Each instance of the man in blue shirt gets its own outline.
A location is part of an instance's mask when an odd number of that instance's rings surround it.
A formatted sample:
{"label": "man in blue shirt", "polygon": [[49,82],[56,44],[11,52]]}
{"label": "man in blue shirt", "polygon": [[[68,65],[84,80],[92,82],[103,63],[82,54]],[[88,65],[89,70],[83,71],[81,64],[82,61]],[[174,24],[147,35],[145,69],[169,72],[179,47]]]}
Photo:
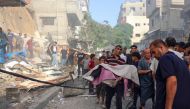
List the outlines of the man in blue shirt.
{"label": "man in blue shirt", "polygon": [[155,109],[190,109],[190,102],[189,104],[190,98],[190,85],[189,87],[190,79],[190,74],[188,70],[188,68],[185,62],[175,54],[173,52],[169,51],[167,46],[165,42],[159,39],[154,41],[153,41],[150,46],[151,51],[155,58],[157,58],[159,61],[158,67],[156,73],[156,100]]}
{"label": "man in blue shirt", "polygon": [[146,102],[150,97],[154,103],[154,84],[152,72],[150,69],[151,62],[151,58],[150,49],[148,48],[146,48],[143,53],[144,53],[144,57],[139,61],[138,66],[138,71],[140,83],[140,99],[141,109],[144,109],[145,107]]}

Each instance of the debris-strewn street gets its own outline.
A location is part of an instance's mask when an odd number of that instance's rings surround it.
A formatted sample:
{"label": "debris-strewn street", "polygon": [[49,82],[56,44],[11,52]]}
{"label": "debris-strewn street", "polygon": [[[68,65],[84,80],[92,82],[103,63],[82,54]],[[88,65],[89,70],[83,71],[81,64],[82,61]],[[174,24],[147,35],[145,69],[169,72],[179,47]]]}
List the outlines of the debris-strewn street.
{"label": "debris-strewn street", "polygon": [[190,82],[190,0],[0,0],[0,109],[190,109],[190,86],[188,85]]}
{"label": "debris-strewn street", "polygon": [[[103,105],[102,104],[98,104],[97,101],[96,95],[90,95],[88,94],[88,90],[83,90],[73,91],[77,89],[68,89],[65,91],[60,91],[57,96],[54,97],[54,99],[50,100],[45,109],[103,109]],[[131,97],[125,97],[123,100],[123,109],[128,109],[131,105]],[[84,81],[80,79],[76,79],[74,82],[70,82],[66,85],[78,86],[82,86],[83,85],[81,81]],[[151,100],[148,100],[146,105],[146,109],[152,109],[151,104],[152,104]],[[115,97],[113,97],[113,99],[111,109],[115,109]],[[139,107],[139,102],[138,105]]]}

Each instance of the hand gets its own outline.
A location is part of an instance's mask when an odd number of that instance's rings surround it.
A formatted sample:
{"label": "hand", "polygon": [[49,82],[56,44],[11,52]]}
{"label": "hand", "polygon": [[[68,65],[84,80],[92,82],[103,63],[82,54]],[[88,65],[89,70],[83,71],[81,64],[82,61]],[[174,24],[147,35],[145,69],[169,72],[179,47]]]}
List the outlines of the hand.
{"label": "hand", "polygon": [[122,77],[120,77],[116,79],[114,83],[114,87],[117,85],[118,81],[122,80]]}

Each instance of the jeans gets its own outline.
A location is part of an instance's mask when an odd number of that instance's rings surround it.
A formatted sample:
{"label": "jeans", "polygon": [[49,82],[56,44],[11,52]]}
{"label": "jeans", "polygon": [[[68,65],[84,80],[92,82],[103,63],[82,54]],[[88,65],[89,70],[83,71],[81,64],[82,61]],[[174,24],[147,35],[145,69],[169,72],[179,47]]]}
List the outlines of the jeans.
{"label": "jeans", "polygon": [[63,58],[61,63],[62,65],[66,65],[66,62],[67,60]]}
{"label": "jeans", "polygon": [[81,74],[82,76],[81,72],[81,68],[83,73],[84,72],[83,69],[83,65],[79,63],[78,64],[78,74],[79,76]]}
{"label": "jeans", "polygon": [[53,53],[52,56],[53,57],[52,62],[52,66],[54,66],[58,67],[58,65],[57,54],[55,53]]}

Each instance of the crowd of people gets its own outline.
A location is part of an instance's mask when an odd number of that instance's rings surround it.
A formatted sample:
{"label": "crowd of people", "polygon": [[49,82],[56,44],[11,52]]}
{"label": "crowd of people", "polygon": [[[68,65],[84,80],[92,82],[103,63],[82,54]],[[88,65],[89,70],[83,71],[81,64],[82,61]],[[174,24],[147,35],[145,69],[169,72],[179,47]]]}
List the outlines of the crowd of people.
{"label": "crowd of people", "polygon": [[[75,63],[78,65],[78,77],[82,76],[92,69],[97,65],[104,63],[112,66],[123,65],[134,65],[137,69],[140,85],[138,85],[128,79],[128,89],[133,99],[133,104],[129,109],[137,109],[137,102],[138,96],[140,99],[140,109],[145,109],[145,106],[148,99],[152,99],[152,109],[190,109],[190,105],[188,102],[190,99],[190,86],[187,84],[190,83],[190,42],[185,43],[183,42],[176,42],[175,37],[168,37],[165,41],[158,39],[152,42],[149,47],[139,52],[137,45],[131,45],[129,54],[127,49],[117,44],[112,51],[103,51],[101,56],[97,60],[96,54],[87,55],[82,49],[76,50],[64,47],[63,46],[60,52],[61,56],[61,66],[72,65]],[[33,37],[28,38],[27,34],[22,35],[21,33],[15,35],[9,28],[6,34],[1,27],[0,29],[0,63],[1,67],[5,63],[6,59],[5,57],[10,55],[10,53],[17,52],[20,56],[20,54],[24,55],[24,51],[27,51],[29,54],[29,58],[33,58],[33,54],[34,46]],[[89,94],[97,94],[97,103],[102,104],[103,108],[110,109],[112,101],[113,96],[116,95],[116,109],[122,109],[122,99],[124,96],[124,78],[120,77],[117,77],[114,87],[102,83],[95,86],[89,81]],[[51,59],[51,65],[56,67],[60,66],[57,58],[58,52],[59,52],[57,42],[53,42],[48,45],[47,53]],[[95,92],[94,87],[97,87]]]}
{"label": "crowd of people", "polygon": [[[126,47],[123,51],[122,46],[118,45],[110,52],[111,53],[103,51],[101,56],[98,62],[95,58],[95,54],[91,54],[90,56],[83,54],[78,54],[78,72],[80,76],[81,67],[84,75],[86,73],[97,65],[103,63],[108,64],[113,66],[122,65],[133,65],[137,68],[140,85],[138,85],[129,80],[128,81],[128,90],[131,90],[130,95],[133,99],[133,105],[128,109],[137,109],[137,102],[138,96],[140,99],[140,109],[144,109],[148,99],[152,99],[152,109],[190,109],[190,105],[188,102],[190,99],[190,87],[188,84],[190,81],[190,71],[189,73],[190,67],[190,42],[186,43],[182,42],[176,42],[175,37],[168,37],[165,41],[158,39],[152,42],[148,48],[146,48],[140,52],[135,44],[130,47],[130,53],[128,53]],[[101,103],[105,109],[111,109],[111,104],[113,96],[116,95],[116,109],[122,109],[122,99],[124,96],[124,78],[120,77],[115,81],[117,81],[115,87],[111,87],[103,83],[96,86],[89,82],[89,94],[95,94],[93,88],[96,87],[97,103]]]}
{"label": "crowd of people", "polygon": [[17,54],[18,55],[22,54],[22,56],[26,56],[27,52],[26,54],[27,51],[29,55],[29,58],[33,58],[33,37],[28,37],[27,34],[17,33],[19,34],[14,33],[9,29],[8,29],[6,34],[0,26],[0,62],[1,66],[5,63],[6,59],[13,54]]}

